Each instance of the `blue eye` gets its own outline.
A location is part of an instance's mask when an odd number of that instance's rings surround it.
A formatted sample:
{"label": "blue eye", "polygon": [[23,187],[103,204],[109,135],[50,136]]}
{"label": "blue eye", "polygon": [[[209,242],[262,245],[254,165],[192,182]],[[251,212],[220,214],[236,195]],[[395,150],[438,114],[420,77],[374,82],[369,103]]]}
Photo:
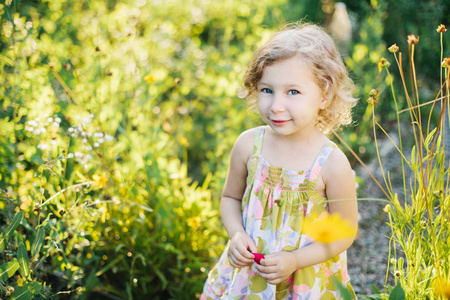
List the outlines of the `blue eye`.
{"label": "blue eye", "polygon": [[296,90],[291,90],[287,93],[290,95],[295,95],[300,94],[300,92]]}
{"label": "blue eye", "polygon": [[267,88],[263,88],[262,90],[261,88],[261,92],[269,94],[273,93],[271,92],[273,91]]}

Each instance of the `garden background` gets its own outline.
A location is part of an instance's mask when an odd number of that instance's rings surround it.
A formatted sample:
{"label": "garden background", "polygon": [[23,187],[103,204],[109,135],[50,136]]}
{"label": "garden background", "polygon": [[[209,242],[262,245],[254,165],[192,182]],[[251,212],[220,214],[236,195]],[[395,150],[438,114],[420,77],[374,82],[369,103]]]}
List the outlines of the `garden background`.
{"label": "garden background", "polygon": [[[0,298],[20,294],[38,299],[192,299],[199,297],[208,272],[224,248],[226,235],[219,218],[218,206],[231,148],[238,135],[244,130],[261,123],[256,113],[249,111],[241,90],[243,74],[253,52],[277,30],[287,23],[302,20],[320,24],[333,31],[335,1],[256,0],[224,1],[199,0],[69,1],[65,0],[39,1],[6,0],[0,6],[1,24],[0,47],[0,248]],[[367,1],[345,1],[350,24],[349,40],[340,42],[344,60],[356,85],[356,95],[361,99],[354,111],[355,122],[338,134],[367,163],[377,157],[372,135],[372,111],[366,100],[371,89],[376,87],[381,94],[375,114],[389,132],[396,123],[396,108],[390,99],[389,78],[379,74],[378,63],[382,57],[390,55],[386,48],[395,43],[407,54],[407,34],[420,36],[415,55],[420,71],[418,81],[424,98],[434,98],[432,90],[439,89],[439,74],[435,67],[441,63],[438,24],[449,24],[450,2],[443,0],[371,0]],[[366,265],[378,251],[377,245],[385,242],[361,234],[351,256],[361,256],[350,274],[355,280],[355,290],[363,295],[371,292],[370,283],[382,290],[385,278],[387,255],[374,259],[374,264]],[[360,226],[367,234],[382,230],[387,218],[381,207],[362,202]],[[364,199],[376,193],[358,162],[343,146],[359,176],[358,196]],[[397,98],[400,108],[406,107],[404,96]],[[449,40],[444,38],[444,45],[448,48]],[[334,31],[337,41],[340,32]]]}

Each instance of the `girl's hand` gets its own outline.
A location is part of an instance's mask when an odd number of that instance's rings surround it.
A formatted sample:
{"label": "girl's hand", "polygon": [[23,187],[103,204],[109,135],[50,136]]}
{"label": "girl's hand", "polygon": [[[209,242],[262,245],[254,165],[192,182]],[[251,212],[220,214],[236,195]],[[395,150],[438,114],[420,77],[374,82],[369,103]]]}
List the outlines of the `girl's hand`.
{"label": "girl's hand", "polygon": [[267,255],[260,261],[261,265],[256,265],[259,275],[263,278],[269,283],[275,285],[282,282],[288,278],[291,274],[297,271],[297,263],[296,258],[294,254],[289,252],[279,252]]}
{"label": "girl's hand", "polygon": [[254,256],[251,252],[257,252],[257,248],[254,242],[246,232],[239,231],[233,234],[228,252],[228,256],[230,264],[234,267],[241,268],[252,264]]}

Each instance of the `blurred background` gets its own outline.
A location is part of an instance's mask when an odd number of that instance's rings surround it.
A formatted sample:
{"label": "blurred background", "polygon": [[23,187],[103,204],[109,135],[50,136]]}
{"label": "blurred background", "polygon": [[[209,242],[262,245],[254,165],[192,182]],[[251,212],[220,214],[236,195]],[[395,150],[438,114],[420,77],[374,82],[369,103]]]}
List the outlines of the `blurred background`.
{"label": "blurred background", "polygon": [[[4,297],[12,286],[16,292],[25,287],[35,287],[27,292],[37,299],[149,299],[193,299],[198,298],[207,275],[226,244],[226,235],[219,218],[218,206],[232,144],[243,130],[262,124],[256,112],[249,110],[241,91],[243,73],[254,51],[288,22],[306,21],[322,25],[334,36],[356,87],[355,94],[361,99],[354,111],[354,122],[339,134],[366,162],[375,157],[370,110],[366,101],[370,89],[377,88],[381,94],[376,110],[377,119],[389,128],[395,125],[396,118],[385,74],[379,74],[377,63],[384,56],[390,61],[395,85],[401,91],[395,59],[386,49],[396,42],[406,61],[408,53],[407,35],[414,34],[421,38],[415,52],[422,99],[432,100],[439,89],[441,42],[435,28],[449,22],[450,2],[442,0],[379,0],[361,1],[231,0],[227,1],[193,0],[76,1],[58,0],[29,1],[7,0],[0,3],[0,230],[2,234],[0,265],[3,270],[17,258],[29,267],[0,278],[0,297]],[[355,290],[362,294],[370,292],[370,283],[382,288],[385,274],[385,265],[359,266],[349,274],[355,278]],[[370,215],[372,219],[362,218],[361,230],[384,222],[382,216]],[[367,197],[367,180],[358,173],[359,197]],[[371,239],[372,245],[355,245],[359,252],[379,242]],[[15,228],[10,225],[21,210],[23,214]],[[356,170],[358,162],[344,148]],[[444,50],[448,48],[449,40],[443,39]],[[401,94],[397,100],[404,105]]]}

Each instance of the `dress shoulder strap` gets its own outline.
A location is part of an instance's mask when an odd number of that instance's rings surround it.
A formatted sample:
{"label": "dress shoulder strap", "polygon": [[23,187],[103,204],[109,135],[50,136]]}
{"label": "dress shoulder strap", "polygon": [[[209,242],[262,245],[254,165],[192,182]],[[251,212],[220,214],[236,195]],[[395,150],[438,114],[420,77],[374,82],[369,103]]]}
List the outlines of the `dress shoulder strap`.
{"label": "dress shoulder strap", "polygon": [[263,140],[264,136],[264,126],[260,126],[256,128],[254,138],[254,143],[252,157],[259,157],[261,153],[262,149]]}
{"label": "dress shoulder strap", "polygon": [[[254,174],[257,168],[258,163],[260,154],[261,154],[263,141],[264,133],[264,128],[265,127],[261,126],[256,128],[254,136],[254,140],[253,151],[251,156],[247,164],[249,175]],[[251,179],[250,175],[247,179],[247,184],[249,184],[249,180]]]}
{"label": "dress shoulder strap", "polygon": [[334,142],[330,141],[328,141],[322,148],[320,151],[313,164],[309,175],[309,181],[313,181],[316,180],[323,166],[331,153],[337,146]]}

